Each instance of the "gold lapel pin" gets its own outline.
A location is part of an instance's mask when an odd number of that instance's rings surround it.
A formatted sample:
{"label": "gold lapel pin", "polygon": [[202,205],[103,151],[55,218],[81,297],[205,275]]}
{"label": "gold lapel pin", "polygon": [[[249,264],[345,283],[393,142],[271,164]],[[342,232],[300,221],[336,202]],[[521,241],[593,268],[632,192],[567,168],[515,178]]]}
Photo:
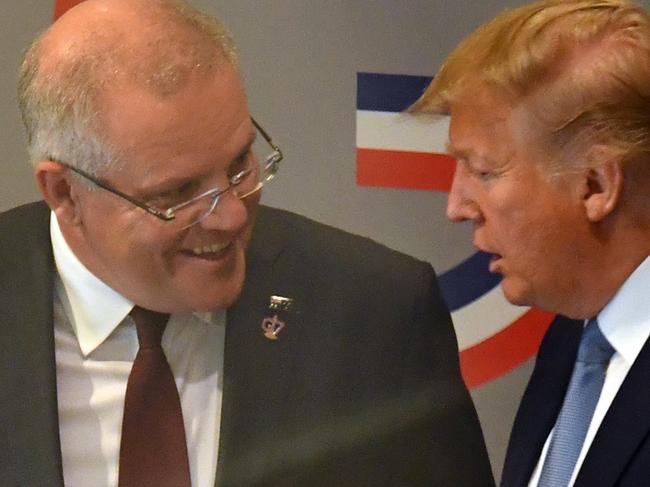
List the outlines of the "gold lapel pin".
{"label": "gold lapel pin", "polygon": [[265,337],[271,340],[277,340],[279,334],[286,325],[284,321],[280,319],[280,316],[289,310],[293,302],[292,298],[274,295],[270,297],[269,311],[274,315],[270,317],[266,317],[262,320],[261,327]]}

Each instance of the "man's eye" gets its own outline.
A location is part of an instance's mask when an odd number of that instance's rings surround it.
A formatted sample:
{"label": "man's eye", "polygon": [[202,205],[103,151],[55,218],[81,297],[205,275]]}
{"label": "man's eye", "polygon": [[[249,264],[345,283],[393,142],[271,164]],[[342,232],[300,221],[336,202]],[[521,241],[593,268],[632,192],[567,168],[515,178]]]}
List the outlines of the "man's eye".
{"label": "man's eye", "polygon": [[152,202],[159,206],[172,206],[189,199],[193,196],[197,188],[197,184],[193,182],[188,182],[181,185],[163,192],[153,198]]}
{"label": "man's eye", "polygon": [[249,167],[249,161],[252,156],[252,152],[250,150],[240,156],[231,163],[228,169],[228,178],[232,178],[243,171]]}
{"label": "man's eye", "polygon": [[472,167],[471,170],[471,174],[478,179],[482,181],[486,181],[491,179],[496,176],[496,172],[490,169],[486,169],[478,167]]}

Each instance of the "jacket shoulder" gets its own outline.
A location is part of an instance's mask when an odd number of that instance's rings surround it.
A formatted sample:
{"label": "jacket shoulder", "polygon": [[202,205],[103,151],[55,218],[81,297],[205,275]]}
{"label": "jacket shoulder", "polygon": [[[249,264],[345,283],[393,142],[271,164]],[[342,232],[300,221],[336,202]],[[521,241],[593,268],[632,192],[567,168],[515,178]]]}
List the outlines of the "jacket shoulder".
{"label": "jacket shoulder", "polygon": [[30,259],[43,255],[43,249],[50,249],[49,224],[50,210],[44,202],[37,202],[20,206],[4,212],[0,214],[0,269],[6,270],[8,266],[25,264]]}
{"label": "jacket shoulder", "polygon": [[291,255],[304,261],[315,261],[317,268],[333,266],[341,267],[347,265],[353,267],[355,272],[363,272],[376,273],[380,268],[382,276],[407,273],[431,268],[430,264],[392,249],[369,238],[353,234],[331,226],[288,211],[262,206],[255,231],[254,244],[257,250],[262,246],[268,246],[269,252],[277,251]]}
{"label": "jacket shoulder", "polygon": [[[22,205],[0,213],[0,242],[7,244],[17,240],[23,239],[31,235],[45,233],[49,234],[49,228],[47,224],[49,221],[50,209],[44,202],[40,201]],[[45,232],[42,231],[45,226]]]}

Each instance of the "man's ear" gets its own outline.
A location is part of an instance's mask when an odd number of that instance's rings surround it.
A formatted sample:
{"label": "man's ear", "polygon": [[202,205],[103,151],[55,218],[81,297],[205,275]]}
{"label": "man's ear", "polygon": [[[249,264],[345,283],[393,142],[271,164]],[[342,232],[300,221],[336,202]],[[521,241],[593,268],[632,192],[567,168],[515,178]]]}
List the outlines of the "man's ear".
{"label": "man's ear", "polygon": [[65,166],[49,160],[38,161],[34,168],[34,173],[38,187],[44,199],[57,216],[60,223],[66,223],[69,225],[77,225],[80,221],[80,214],[77,201],[74,195],[74,190],[70,183],[70,172]]}
{"label": "man's ear", "polygon": [[583,197],[587,218],[593,223],[600,222],[615,210],[621,199],[623,191],[624,179],[624,172],[620,158],[610,159],[599,165],[586,171],[586,186],[585,193]]}

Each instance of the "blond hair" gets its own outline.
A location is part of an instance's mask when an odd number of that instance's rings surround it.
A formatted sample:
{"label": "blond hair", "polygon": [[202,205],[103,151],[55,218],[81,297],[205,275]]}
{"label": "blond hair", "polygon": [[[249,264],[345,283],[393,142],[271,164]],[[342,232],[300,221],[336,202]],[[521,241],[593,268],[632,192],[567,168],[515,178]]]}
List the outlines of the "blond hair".
{"label": "blond hair", "polygon": [[564,164],[576,154],[581,154],[584,164],[591,164],[588,153],[595,140],[626,159],[635,159],[650,152],[650,17],[640,8],[625,0],[544,0],[504,12],[472,33],[455,48],[423,95],[410,109],[416,113],[448,114],[456,99],[463,96],[465,87],[478,84],[505,94],[511,100],[528,99],[533,114],[547,131],[548,140],[567,157],[562,157]]}

